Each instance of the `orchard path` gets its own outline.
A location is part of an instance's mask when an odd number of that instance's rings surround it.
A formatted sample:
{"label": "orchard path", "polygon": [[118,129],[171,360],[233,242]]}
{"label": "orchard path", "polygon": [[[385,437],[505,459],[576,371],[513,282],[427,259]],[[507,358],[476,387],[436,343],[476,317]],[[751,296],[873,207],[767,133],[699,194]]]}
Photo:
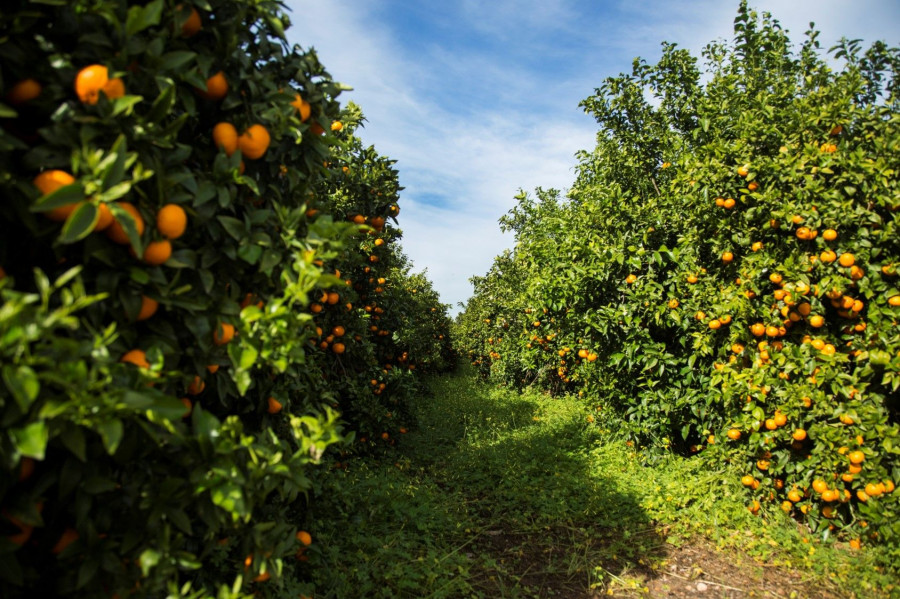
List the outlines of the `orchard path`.
{"label": "orchard path", "polygon": [[588,422],[587,408],[577,400],[487,388],[466,375],[450,375],[432,381],[433,396],[422,398],[416,425],[385,458],[350,461],[347,470],[325,478],[324,500],[315,503],[312,528],[316,540],[309,565],[316,580],[315,597],[406,597],[551,598],[580,599],[596,597],[848,597],[818,581],[805,580],[800,573],[763,565],[732,550],[723,552],[693,535],[690,542],[652,519],[641,505],[654,499],[655,479],[666,466],[642,466],[622,441]]}

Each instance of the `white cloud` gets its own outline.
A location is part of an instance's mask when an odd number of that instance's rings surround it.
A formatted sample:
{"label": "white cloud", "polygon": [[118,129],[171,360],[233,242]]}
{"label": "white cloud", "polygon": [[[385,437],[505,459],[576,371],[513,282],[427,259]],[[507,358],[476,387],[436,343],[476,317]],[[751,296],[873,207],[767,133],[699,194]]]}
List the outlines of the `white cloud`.
{"label": "white cloud", "polygon": [[[387,0],[331,0],[324,2],[289,0],[294,26],[287,32],[292,41],[316,48],[323,63],[334,78],[355,87],[344,99],[360,103],[368,122],[359,136],[396,161],[400,173],[403,247],[418,270],[426,268],[444,302],[454,304],[470,296],[469,276],[485,274],[494,256],[512,244],[512,237],[502,235],[496,221],[512,207],[517,189],[566,188],[574,179],[575,151],[594,147],[595,125],[577,106],[608,76],[631,70],[631,61],[637,54],[652,62],[659,57],[661,41],[672,41],[696,54],[712,39],[731,39],[737,3],[714,0],[623,0],[601,11],[616,18],[602,17],[592,0],[498,0],[489,3],[465,0],[432,6],[415,4],[395,13]],[[899,8],[884,0],[760,0],[751,4],[774,14],[798,44],[812,19],[822,31],[822,45],[828,48],[842,35],[895,42]],[[447,40],[419,40],[414,53],[396,38],[408,13],[428,12],[447,33]]]}

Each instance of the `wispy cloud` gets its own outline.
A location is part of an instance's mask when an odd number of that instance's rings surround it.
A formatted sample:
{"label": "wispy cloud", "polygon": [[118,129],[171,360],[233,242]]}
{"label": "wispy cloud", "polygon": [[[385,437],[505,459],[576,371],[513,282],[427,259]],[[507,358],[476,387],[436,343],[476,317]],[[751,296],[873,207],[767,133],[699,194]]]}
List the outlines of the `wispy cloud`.
{"label": "wispy cloud", "polygon": [[[737,3],[714,0],[623,0],[598,3],[594,0],[512,0],[409,3],[398,0],[288,0],[294,12],[289,38],[305,47],[314,46],[333,77],[355,87],[346,97],[361,105],[368,121],[360,137],[397,161],[403,191],[401,225],[404,232],[403,247],[418,269],[427,269],[444,302],[454,304],[470,296],[469,276],[486,273],[495,255],[511,245],[512,238],[501,234],[496,221],[512,207],[517,190],[538,187],[564,189],[574,180],[575,151],[593,148],[595,125],[577,106],[605,77],[629,70],[634,56],[656,60],[663,40],[675,42],[696,54],[712,39],[730,39]],[[812,19],[822,31],[822,46],[829,47],[842,35],[896,42],[900,8],[887,0],[793,0],[761,0],[753,5],[774,13],[798,43]]]}

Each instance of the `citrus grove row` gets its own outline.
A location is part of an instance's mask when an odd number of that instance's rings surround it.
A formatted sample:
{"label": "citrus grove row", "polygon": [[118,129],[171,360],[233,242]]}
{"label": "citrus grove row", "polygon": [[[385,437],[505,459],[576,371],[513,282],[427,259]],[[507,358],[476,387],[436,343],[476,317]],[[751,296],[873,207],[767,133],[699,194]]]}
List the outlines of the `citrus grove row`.
{"label": "citrus grove row", "polygon": [[705,71],[689,53],[666,43],[657,65],[636,59],[632,73],[609,78],[581,105],[599,124],[596,149],[580,153],[576,180],[565,198],[552,189],[524,195],[500,224],[515,233],[515,248],[498,257],[486,276],[473,279],[477,291],[460,318],[456,337],[482,375],[511,386],[539,385],[554,392],[578,392],[597,409],[589,421],[616,425],[649,454],[667,449],[695,455],[724,476],[731,491],[744,494],[749,512],[773,520],[793,518],[826,539],[836,538],[854,548],[883,543],[900,558],[900,395],[900,191],[896,169],[900,163],[899,50],[877,43],[868,49],[846,39],[831,51],[833,68],[812,31],[796,49],[776,21],[741,4],[732,43],[713,43],[704,50]]}
{"label": "citrus grove row", "polygon": [[415,274],[398,246],[399,184],[394,164],[353,135],[363,117],[357,106],[337,104],[343,87],[331,79],[313,52],[288,44],[283,31],[290,23],[277,2],[238,0],[167,1],[83,0],[56,2],[16,0],[3,7],[0,49],[0,345],[0,595],[5,597],[248,596],[312,596],[306,556],[317,548],[305,510],[329,469],[357,454],[394,445],[411,424],[407,401],[423,390],[419,375],[453,367],[447,310],[423,274]]}

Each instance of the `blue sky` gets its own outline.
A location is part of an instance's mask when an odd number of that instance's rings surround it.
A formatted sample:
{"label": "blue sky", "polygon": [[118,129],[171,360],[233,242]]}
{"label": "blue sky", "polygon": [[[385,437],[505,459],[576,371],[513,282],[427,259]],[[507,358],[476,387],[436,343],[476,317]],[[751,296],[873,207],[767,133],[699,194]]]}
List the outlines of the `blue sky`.
{"label": "blue sky", "polygon": [[[578,106],[608,76],[629,70],[636,55],[655,62],[662,41],[674,42],[698,55],[706,42],[731,38],[738,0],[440,0],[287,0],[292,22],[287,37],[305,48],[314,47],[332,77],[355,88],[339,99],[359,103],[368,121],[359,133],[364,142],[396,160],[402,186],[400,226],[404,234],[402,245],[418,271],[425,268],[444,302],[455,305],[472,295],[469,277],[486,273],[495,256],[512,244],[512,237],[500,233],[497,220],[515,204],[513,197],[520,188],[530,192],[536,187],[566,189],[574,179],[575,152],[593,147],[595,124]],[[766,0],[750,3],[757,10],[772,12],[798,44],[812,20],[821,32],[820,41],[826,49],[842,36],[900,45],[900,3],[895,0]]]}

